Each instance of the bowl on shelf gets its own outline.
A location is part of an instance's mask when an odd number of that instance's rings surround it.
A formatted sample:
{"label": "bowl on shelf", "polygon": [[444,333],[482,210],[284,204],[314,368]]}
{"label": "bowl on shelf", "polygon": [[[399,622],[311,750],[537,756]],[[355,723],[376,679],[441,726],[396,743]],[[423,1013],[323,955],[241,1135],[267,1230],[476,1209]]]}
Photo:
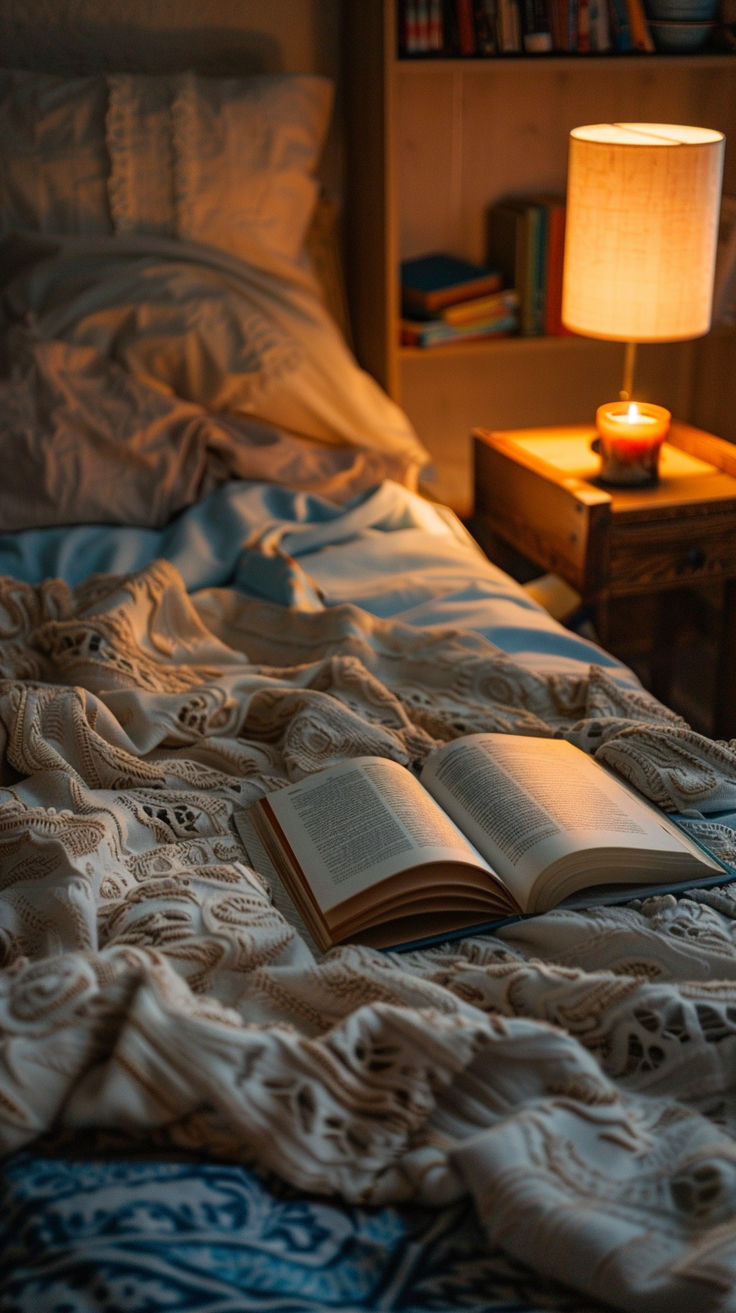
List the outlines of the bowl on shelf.
{"label": "bowl on shelf", "polygon": [[710,22],[716,18],[719,0],[646,0],[645,6],[647,15],[650,20],[665,22]]}
{"label": "bowl on shelf", "polygon": [[690,52],[702,48],[711,36],[716,26],[715,21],[663,21],[651,19],[648,24],[655,47],[658,51],[670,53]]}

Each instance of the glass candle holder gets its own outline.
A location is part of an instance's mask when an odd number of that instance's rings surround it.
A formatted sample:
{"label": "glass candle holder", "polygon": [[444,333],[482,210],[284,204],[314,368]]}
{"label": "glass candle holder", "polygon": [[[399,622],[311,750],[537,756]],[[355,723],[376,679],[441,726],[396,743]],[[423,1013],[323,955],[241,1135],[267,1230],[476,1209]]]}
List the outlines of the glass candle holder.
{"label": "glass candle holder", "polygon": [[601,482],[617,486],[645,486],[658,482],[660,449],[670,429],[671,413],[665,408],[651,403],[620,401],[606,403],[598,408],[596,414],[597,439],[594,445],[600,457],[600,469],[598,477]]}

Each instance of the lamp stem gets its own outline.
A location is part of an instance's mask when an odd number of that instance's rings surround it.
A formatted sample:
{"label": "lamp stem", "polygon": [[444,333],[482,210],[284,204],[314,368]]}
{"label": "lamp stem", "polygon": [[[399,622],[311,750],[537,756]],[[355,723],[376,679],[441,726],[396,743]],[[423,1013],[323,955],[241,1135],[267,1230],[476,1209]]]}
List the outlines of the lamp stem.
{"label": "lamp stem", "polygon": [[636,342],[628,341],[625,345],[624,367],[622,388],[619,395],[621,401],[630,401],[633,390],[633,382],[636,352]]}

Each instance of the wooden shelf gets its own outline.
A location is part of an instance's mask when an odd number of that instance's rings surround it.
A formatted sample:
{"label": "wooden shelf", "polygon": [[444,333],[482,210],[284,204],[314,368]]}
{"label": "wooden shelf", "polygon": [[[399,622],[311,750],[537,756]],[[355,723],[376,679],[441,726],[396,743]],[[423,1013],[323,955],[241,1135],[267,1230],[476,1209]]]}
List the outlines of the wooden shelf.
{"label": "wooden shelf", "polygon": [[[464,514],[472,504],[470,429],[479,424],[506,428],[562,421],[584,422],[601,399],[617,395],[621,374],[619,346],[576,338],[499,338],[420,349],[399,343],[399,264],[402,259],[441,249],[482,262],[486,257],[486,215],[500,196],[539,190],[565,192],[569,131],[582,123],[629,120],[696,123],[736,135],[736,101],[732,93],[734,55],[711,51],[684,56],[664,53],[515,55],[483,58],[398,58],[395,50],[396,0],[346,6],[346,59],[343,91],[348,125],[346,223],[348,285],[356,352],[361,363],[404,408],[433,456],[437,478],[424,489]],[[736,440],[736,413],[729,400],[728,377],[734,373],[736,333],[709,342],[640,349],[636,364],[641,398],[658,401],[685,418]],[[727,151],[724,191],[736,194],[736,153]]]}
{"label": "wooden shelf", "polygon": [[578,68],[583,64],[590,64],[599,69],[603,65],[610,65],[655,63],[658,67],[667,63],[678,67],[687,62],[719,69],[728,65],[733,66],[736,53],[709,50],[697,52],[651,52],[635,51],[618,53],[609,51],[581,52],[564,52],[554,51],[531,55],[523,52],[481,57],[450,57],[439,55],[415,56],[397,56],[396,63],[428,72],[441,65],[455,71],[484,68],[494,71],[504,64],[536,66],[548,64],[563,65]]}
{"label": "wooden shelf", "polygon": [[514,334],[503,336],[482,338],[466,341],[439,343],[431,347],[423,347],[400,344],[398,350],[399,359],[418,359],[450,357],[461,354],[469,356],[478,354],[483,355],[506,351],[517,351],[532,347],[545,350],[569,349],[569,345],[563,336],[536,337],[532,338]]}

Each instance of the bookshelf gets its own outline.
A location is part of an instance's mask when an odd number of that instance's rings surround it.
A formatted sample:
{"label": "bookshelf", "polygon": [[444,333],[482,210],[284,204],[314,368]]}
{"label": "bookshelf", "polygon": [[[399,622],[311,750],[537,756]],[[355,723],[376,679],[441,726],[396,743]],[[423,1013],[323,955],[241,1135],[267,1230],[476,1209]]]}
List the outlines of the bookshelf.
{"label": "bookshelf", "polygon": [[[402,59],[397,56],[395,0],[346,6],[343,88],[348,135],[346,217],[347,274],[355,347],[359,360],[405,409],[433,456],[436,475],[423,489],[466,515],[472,506],[471,431],[477,425],[496,428],[589,422],[601,400],[617,396],[621,378],[623,346],[576,337],[509,338],[421,349],[399,346],[398,261],[439,248],[482,262],[485,258],[486,215],[491,204],[502,196],[527,191],[565,191],[569,129],[587,122],[630,120],[693,123],[722,130],[727,138],[724,192],[736,193],[736,100],[732,94],[736,60],[731,54],[536,55],[454,59]],[[736,366],[736,333],[716,330],[700,342],[640,347],[637,358],[637,394],[665,405],[681,418],[736,441],[736,418],[726,382]]]}

